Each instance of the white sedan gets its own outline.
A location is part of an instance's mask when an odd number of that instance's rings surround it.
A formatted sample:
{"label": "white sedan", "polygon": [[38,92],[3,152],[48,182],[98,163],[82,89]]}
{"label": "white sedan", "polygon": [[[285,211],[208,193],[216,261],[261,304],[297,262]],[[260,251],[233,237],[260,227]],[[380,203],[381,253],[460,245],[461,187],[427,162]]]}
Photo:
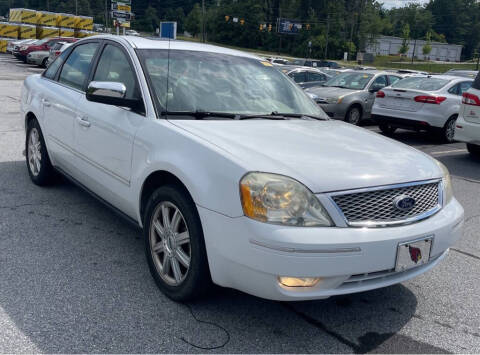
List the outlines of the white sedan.
{"label": "white sedan", "polygon": [[455,123],[458,117],[462,100],[462,94],[471,87],[473,80],[461,77],[440,75],[438,76],[415,76],[407,78],[377,92],[371,116],[378,121],[380,129],[387,134],[393,134],[397,127],[410,129],[431,131],[447,142],[454,142]]}
{"label": "white sedan", "polygon": [[21,100],[21,119],[25,123],[27,168],[32,181],[41,186],[54,182],[54,173],[60,172],[97,197],[130,221],[143,228],[146,256],[151,272],[159,288],[174,300],[186,300],[201,296],[210,289],[211,282],[265,298],[279,300],[306,300],[364,291],[395,284],[415,277],[435,267],[462,234],[464,211],[453,195],[449,172],[442,164],[420,152],[372,132],[340,122],[329,120],[321,109],[296,85],[268,62],[250,54],[224,48],[189,42],[152,40],[132,37],[98,36],[75,43],[58,57],[42,75],[33,75],[25,80]]}

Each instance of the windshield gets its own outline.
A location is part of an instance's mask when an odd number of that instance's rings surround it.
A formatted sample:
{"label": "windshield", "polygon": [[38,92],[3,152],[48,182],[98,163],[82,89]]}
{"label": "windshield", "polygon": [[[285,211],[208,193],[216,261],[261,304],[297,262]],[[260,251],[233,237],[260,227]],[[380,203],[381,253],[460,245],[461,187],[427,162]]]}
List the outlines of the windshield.
{"label": "windshield", "polygon": [[197,111],[231,113],[246,115],[280,113],[290,113],[325,117],[323,111],[298,87],[289,79],[268,62],[255,59],[208,52],[173,50],[169,54],[167,50],[139,50],[140,57],[145,71],[149,79],[154,98],[160,111],[191,112]]}
{"label": "windshield", "polygon": [[324,86],[338,87],[355,90],[363,90],[368,84],[374,75],[373,74],[349,72],[347,73],[343,73],[336,76],[324,83]]}
{"label": "windshield", "polygon": [[431,77],[411,77],[399,81],[392,85],[391,88],[404,89],[410,89],[428,91],[436,91],[441,89],[447,85],[450,81],[450,80]]}

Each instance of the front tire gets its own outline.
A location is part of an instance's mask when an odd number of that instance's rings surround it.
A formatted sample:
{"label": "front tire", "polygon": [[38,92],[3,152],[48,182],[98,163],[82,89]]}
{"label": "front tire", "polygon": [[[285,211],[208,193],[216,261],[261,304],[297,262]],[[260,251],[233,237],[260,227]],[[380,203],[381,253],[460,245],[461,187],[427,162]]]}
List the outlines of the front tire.
{"label": "front tire", "polygon": [[41,67],[46,68],[48,67],[48,58],[45,58],[42,62]]}
{"label": "front tire", "polygon": [[357,106],[352,106],[347,112],[346,116],[345,121],[353,125],[360,125],[360,124],[362,117],[362,113],[361,109]]}
{"label": "front tire", "polygon": [[54,182],[55,172],[52,166],[47,150],[44,138],[40,127],[36,119],[34,119],[29,121],[27,128],[26,145],[25,147],[27,168],[31,179],[33,183],[39,186],[44,186],[52,184]]}
{"label": "front tire", "polygon": [[468,151],[473,157],[480,158],[480,147],[479,145],[475,145],[473,144],[467,143],[467,149]]}
{"label": "front tire", "polygon": [[379,129],[380,129],[382,133],[389,136],[394,134],[397,128],[389,124],[384,123],[380,123],[379,125]]}
{"label": "front tire", "polygon": [[162,186],[154,192],[147,203],[144,224],[145,252],[151,273],[159,289],[170,298],[176,301],[187,301],[199,298],[205,295],[211,287],[211,281],[206,252],[202,227],[195,204],[187,193],[182,189],[174,185]]}

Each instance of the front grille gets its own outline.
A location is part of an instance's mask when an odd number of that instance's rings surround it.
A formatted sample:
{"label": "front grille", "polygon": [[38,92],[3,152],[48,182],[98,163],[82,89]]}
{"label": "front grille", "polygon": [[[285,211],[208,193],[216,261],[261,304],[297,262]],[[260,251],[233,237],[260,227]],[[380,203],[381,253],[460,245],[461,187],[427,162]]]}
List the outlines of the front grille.
{"label": "front grille", "polygon": [[[347,223],[352,226],[370,226],[392,224],[399,224],[416,218],[420,219],[425,218],[439,210],[441,206],[440,190],[440,182],[434,182],[382,189],[374,189],[366,191],[345,193],[331,196],[332,199],[344,215]],[[415,205],[411,210],[405,211],[400,210],[395,207],[395,199],[403,195],[411,197],[415,199]]]}

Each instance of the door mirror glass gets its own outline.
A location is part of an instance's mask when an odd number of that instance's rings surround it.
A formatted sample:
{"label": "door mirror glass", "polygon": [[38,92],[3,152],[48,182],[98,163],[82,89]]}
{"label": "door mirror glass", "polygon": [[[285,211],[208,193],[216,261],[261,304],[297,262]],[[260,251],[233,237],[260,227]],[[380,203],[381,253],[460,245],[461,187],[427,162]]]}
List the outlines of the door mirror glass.
{"label": "door mirror glass", "polygon": [[126,98],[127,89],[125,84],[117,82],[106,82],[92,81],[87,88],[86,97],[88,101],[110,105],[125,107],[135,109],[140,107],[143,102],[139,99],[130,99]]}

